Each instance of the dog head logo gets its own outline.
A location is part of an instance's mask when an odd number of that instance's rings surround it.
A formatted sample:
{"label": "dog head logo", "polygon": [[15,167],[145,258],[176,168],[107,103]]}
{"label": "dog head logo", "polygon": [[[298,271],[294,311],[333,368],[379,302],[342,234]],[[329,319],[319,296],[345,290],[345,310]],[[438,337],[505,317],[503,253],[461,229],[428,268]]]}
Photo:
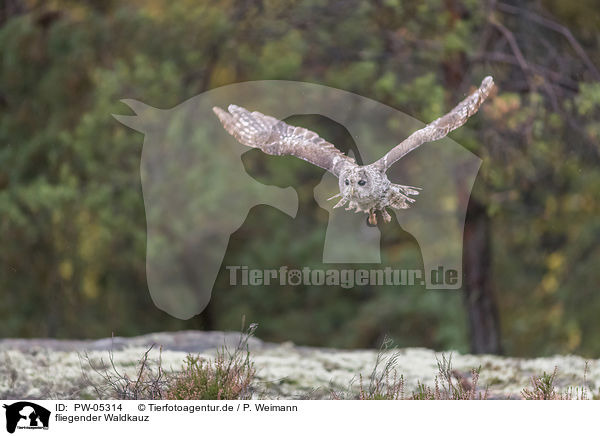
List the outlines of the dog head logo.
{"label": "dog head logo", "polygon": [[6,417],[6,428],[9,433],[14,433],[16,429],[48,429],[50,416],[51,412],[43,407],[31,402],[22,401],[8,405],[4,405]]}
{"label": "dog head logo", "polygon": [[[281,81],[257,81],[229,85],[206,92],[170,109],[157,109],[133,100],[122,100],[137,114],[133,116],[114,115],[118,121],[145,134],[141,163],[141,178],[147,224],[147,247],[146,270],[148,287],[155,305],[175,317],[187,319],[203,311],[210,300],[212,290],[226,252],[230,236],[242,225],[252,207],[263,204],[270,205],[295,218],[298,207],[298,196],[293,186],[281,187],[263,184],[251,177],[244,168],[241,157],[249,149],[227,133],[213,112],[213,106],[226,107],[232,103],[262,112],[280,120],[299,114],[317,114],[346,127],[356,145],[356,154],[362,162],[375,162],[408,135],[424,125],[416,119],[381,103],[346,91],[308,83]],[[414,237],[420,247],[424,266],[424,284],[427,289],[459,289],[462,285],[462,248],[464,221],[471,190],[482,160],[447,137],[426,144],[389,169],[387,174],[393,183],[422,187],[419,198],[410,209],[394,210],[399,224]],[[320,183],[314,187],[314,199],[319,206],[329,212],[322,257],[323,263],[381,263],[379,227],[368,227],[364,216],[333,208],[335,202],[326,200],[339,191],[338,180],[332,174],[324,173]],[[431,278],[440,267],[455,272],[455,281],[441,285]]]}

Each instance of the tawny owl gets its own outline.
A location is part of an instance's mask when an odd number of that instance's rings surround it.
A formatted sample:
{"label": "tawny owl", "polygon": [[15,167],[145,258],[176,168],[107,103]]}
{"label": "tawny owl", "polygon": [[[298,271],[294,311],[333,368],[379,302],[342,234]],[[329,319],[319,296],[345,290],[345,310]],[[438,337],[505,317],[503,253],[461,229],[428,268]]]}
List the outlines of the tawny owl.
{"label": "tawny owl", "polygon": [[320,137],[314,132],[304,128],[291,126],[275,118],[234,105],[229,105],[227,112],[215,106],[213,110],[227,131],[241,143],[247,146],[260,149],[267,154],[276,155],[293,155],[329,171],[338,178],[340,192],[329,199],[342,197],[334,207],[340,207],[347,204],[346,210],[368,213],[368,222],[372,225],[377,224],[376,211],[380,211],[385,222],[392,220],[385,208],[406,209],[416,200],[411,197],[419,194],[419,188],[391,183],[385,173],[391,165],[422,144],[440,139],[464,124],[477,110],[490,93],[494,85],[492,77],[488,76],[482,82],[479,88],[461,102],[451,111],[411,135],[374,163],[362,166],[357,165],[354,159],[344,154],[333,145]]}

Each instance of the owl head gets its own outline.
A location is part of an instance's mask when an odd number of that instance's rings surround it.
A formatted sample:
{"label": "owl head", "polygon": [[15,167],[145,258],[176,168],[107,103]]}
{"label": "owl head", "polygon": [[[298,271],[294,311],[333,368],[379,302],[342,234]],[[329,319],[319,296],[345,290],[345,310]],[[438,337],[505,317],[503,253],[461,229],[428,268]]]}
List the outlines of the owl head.
{"label": "owl head", "polygon": [[370,200],[375,193],[379,192],[387,179],[384,174],[367,166],[363,167],[355,166],[344,170],[340,173],[339,182],[340,193],[346,198],[361,202],[361,200]]}

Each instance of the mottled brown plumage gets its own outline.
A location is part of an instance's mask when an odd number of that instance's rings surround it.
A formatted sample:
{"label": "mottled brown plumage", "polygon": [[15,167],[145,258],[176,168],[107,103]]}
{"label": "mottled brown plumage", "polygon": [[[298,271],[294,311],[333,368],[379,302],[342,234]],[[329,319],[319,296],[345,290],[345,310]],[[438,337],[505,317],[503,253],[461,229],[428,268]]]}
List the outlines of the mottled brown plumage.
{"label": "mottled brown plumage", "polygon": [[227,131],[241,143],[250,147],[258,148],[270,155],[292,155],[325,169],[335,175],[339,181],[340,193],[331,198],[342,197],[334,207],[340,207],[347,204],[346,210],[369,213],[369,223],[373,225],[377,223],[375,212],[380,211],[385,222],[389,222],[391,218],[385,207],[406,210],[414,200],[411,196],[418,195],[418,188],[390,183],[385,173],[391,165],[422,144],[440,139],[463,124],[476,113],[493,88],[493,79],[489,76],[482,81],[482,85],[447,114],[437,119],[423,128],[415,132],[380,159],[370,165],[360,166],[350,157],[345,155],[332,144],[319,137],[316,133],[304,128],[292,126],[259,112],[252,112],[235,105],[229,105],[228,112],[214,106],[213,110]]}

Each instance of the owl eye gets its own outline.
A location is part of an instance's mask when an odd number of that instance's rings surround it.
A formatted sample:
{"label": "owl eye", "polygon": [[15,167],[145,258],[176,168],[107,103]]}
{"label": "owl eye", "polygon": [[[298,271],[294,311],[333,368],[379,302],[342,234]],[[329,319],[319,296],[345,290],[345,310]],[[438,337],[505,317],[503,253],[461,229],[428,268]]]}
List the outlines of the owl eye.
{"label": "owl eye", "polygon": [[345,180],[345,185],[349,185],[350,183],[348,179]]}
{"label": "owl eye", "polygon": [[358,185],[360,186],[364,186],[366,183],[366,181],[364,180],[359,180]]}

